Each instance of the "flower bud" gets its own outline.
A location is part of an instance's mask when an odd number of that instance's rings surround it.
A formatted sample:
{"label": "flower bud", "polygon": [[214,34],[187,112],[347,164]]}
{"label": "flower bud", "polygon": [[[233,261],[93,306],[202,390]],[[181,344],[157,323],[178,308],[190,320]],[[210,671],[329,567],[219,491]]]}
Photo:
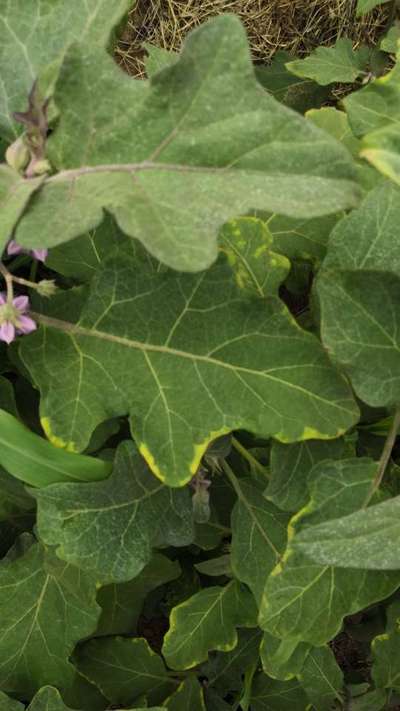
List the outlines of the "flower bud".
{"label": "flower bud", "polygon": [[51,166],[48,160],[44,159],[45,160],[40,160],[34,163],[32,167],[32,174],[38,176],[43,175],[51,171]]}
{"label": "flower bud", "polygon": [[30,159],[30,154],[28,149],[24,141],[23,137],[18,137],[7,149],[5,155],[6,161],[9,166],[20,172],[24,170],[28,164]]}
{"label": "flower bud", "polygon": [[57,292],[57,287],[54,280],[41,280],[36,287],[37,292],[42,296],[47,298],[52,296]]}

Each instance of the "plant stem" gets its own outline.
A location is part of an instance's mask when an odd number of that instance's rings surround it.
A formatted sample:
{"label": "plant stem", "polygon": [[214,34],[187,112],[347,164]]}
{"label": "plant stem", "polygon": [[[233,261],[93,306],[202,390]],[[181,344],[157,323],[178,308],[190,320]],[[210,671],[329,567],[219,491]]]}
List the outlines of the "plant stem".
{"label": "plant stem", "polygon": [[400,426],[400,408],[396,410],[394,415],[392,425],[387,435],[381,457],[379,461],[377,472],[369,493],[364,504],[364,507],[368,506],[372,498],[379,488],[383,480],[385,472],[391,456],[392,451],[396,441]]}
{"label": "plant stem", "polygon": [[38,284],[32,281],[24,279],[24,278],[11,275],[11,277],[12,281],[21,285],[25,286],[29,288],[36,289],[38,288]]}
{"label": "plant stem", "polygon": [[7,303],[12,305],[14,295],[13,290],[13,278],[9,271],[6,268],[2,262],[0,262],[0,271],[6,283],[7,293]]}
{"label": "plant stem", "polygon": [[255,469],[267,478],[270,478],[270,474],[269,470],[256,459],[236,438],[232,436],[232,442],[233,446],[244,459],[249,463],[250,467]]}

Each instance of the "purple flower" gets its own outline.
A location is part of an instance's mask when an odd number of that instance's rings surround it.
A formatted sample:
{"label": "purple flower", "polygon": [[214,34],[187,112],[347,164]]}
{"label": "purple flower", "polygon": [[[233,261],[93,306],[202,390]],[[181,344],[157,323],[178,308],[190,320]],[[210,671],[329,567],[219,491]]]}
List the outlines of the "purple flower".
{"label": "purple flower", "polygon": [[25,253],[29,254],[39,261],[45,262],[48,254],[48,249],[31,249],[33,250],[26,249],[19,245],[15,240],[11,240],[8,244],[7,249],[7,255],[16,255],[21,253]]}
{"label": "purple flower", "polygon": [[7,296],[5,292],[0,292],[0,340],[4,341],[8,344],[12,342],[17,335],[28,334],[37,329],[37,326],[34,320],[26,314],[30,306],[28,297],[23,295],[13,298],[12,303],[7,303]]}

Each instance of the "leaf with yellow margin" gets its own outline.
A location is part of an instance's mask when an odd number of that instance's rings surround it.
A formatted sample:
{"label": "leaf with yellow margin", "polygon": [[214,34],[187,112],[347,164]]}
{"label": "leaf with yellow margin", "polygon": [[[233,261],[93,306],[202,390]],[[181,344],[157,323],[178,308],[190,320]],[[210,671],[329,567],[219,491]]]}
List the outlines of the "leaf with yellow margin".
{"label": "leaf with yellow margin", "polygon": [[211,269],[201,274],[181,274],[168,270],[158,273],[126,255],[107,260],[91,281],[88,297],[77,320],[63,316],[68,313],[68,292],[60,293],[40,307],[44,312],[35,314],[42,328],[21,342],[20,355],[41,392],[41,415],[49,420],[52,436],[73,444],[79,452],[85,449],[95,428],[105,419],[129,414],[132,434],[153,473],[169,486],[182,486],[193,477],[210,442],[217,437],[239,428],[291,442],[309,438],[336,438],[358,420],[358,409],[347,383],[332,365],[318,340],[300,328],[279,297],[250,299],[238,286],[224,254]]}

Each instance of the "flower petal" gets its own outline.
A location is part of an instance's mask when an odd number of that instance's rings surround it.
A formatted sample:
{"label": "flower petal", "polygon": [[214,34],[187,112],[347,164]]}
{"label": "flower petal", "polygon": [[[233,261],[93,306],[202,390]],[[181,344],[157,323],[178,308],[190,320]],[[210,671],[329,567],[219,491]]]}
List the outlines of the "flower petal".
{"label": "flower petal", "polygon": [[44,263],[46,259],[48,254],[48,250],[46,249],[32,249],[31,252],[32,256],[39,261],[43,262]]}
{"label": "flower petal", "polygon": [[13,299],[13,304],[20,312],[24,312],[28,310],[30,306],[29,301],[29,297],[25,295],[21,295]]}
{"label": "flower petal", "polygon": [[0,326],[0,339],[8,344],[10,344],[15,338],[15,327],[11,322],[7,321]]}
{"label": "flower petal", "polygon": [[18,318],[17,327],[17,334],[29,334],[37,329],[37,325],[35,321],[31,318],[23,315]]}
{"label": "flower petal", "polygon": [[7,254],[10,255],[14,255],[19,254],[23,252],[23,248],[14,240],[12,240],[8,243],[7,250]]}

